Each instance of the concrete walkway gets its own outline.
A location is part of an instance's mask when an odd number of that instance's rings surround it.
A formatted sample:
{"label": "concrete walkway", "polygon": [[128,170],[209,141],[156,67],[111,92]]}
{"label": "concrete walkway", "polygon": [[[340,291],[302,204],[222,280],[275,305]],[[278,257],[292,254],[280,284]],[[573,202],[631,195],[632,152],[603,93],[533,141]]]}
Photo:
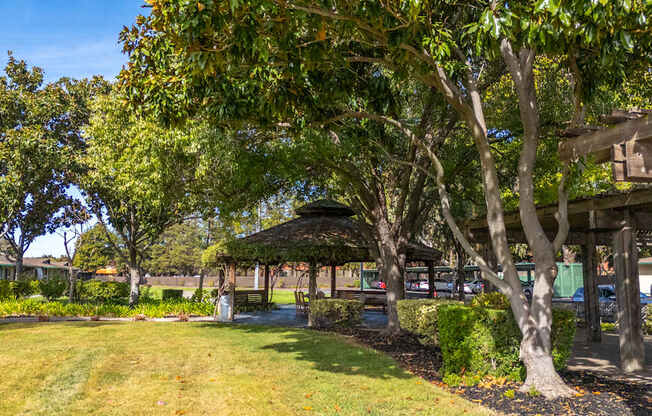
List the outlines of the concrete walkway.
{"label": "concrete walkway", "polygon": [[[307,318],[301,315],[297,315],[295,305],[278,305],[278,309],[270,311],[241,313],[234,316],[234,323],[239,324],[248,324],[271,325],[294,327],[307,327]],[[381,328],[387,325],[387,316],[379,311],[371,310],[365,310],[363,314],[363,326],[371,328]]]}
{"label": "concrete walkway", "polygon": [[568,369],[575,371],[588,371],[592,373],[612,377],[616,379],[635,381],[652,384],[652,336],[645,336],[644,340],[645,356],[645,367],[643,371],[632,374],[624,374],[619,367],[619,343],[618,334],[614,332],[602,332],[602,343],[587,343],[586,338],[586,329],[582,328],[578,328],[576,334],[575,341],[571,357],[568,362]]}

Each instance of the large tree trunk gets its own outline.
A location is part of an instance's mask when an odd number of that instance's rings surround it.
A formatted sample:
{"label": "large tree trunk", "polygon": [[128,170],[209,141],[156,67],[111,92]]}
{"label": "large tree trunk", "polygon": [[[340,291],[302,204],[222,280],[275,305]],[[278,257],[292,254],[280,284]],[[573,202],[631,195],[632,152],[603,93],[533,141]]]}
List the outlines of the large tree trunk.
{"label": "large tree trunk", "polygon": [[74,300],[76,281],[76,274],[74,273],[74,269],[72,265],[72,261],[69,260],[68,272],[69,274],[68,279],[69,277],[69,301],[71,304]]}
{"label": "large tree trunk", "polygon": [[405,283],[404,279],[405,263],[405,256],[399,253],[396,246],[393,242],[389,242],[383,245],[382,250],[382,271],[387,287],[386,293],[387,299],[387,315],[388,321],[386,329],[386,333],[390,335],[396,334],[400,332],[400,326],[398,316],[397,301],[405,298]]}
{"label": "large tree trunk", "polygon": [[525,383],[521,386],[521,391],[528,392],[534,389],[541,393],[547,398],[572,395],[573,391],[564,382],[554,368],[552,357],[552,345],[551,340],[553,283],[557,273],[557,267],[553,256],[545,256],[548,258],[537,259],[535,273],[535,285],[533,291],[533,300],[530,308],[522,291],[515,291],[512,295],[511,303],[514,314],[523,335],[520,351],[520,358],[525,366],[527,371]]}
{"label": "large tree trunk", "polygon": [[130,287],[129,306],[132,307],[136,305],[139,299],[140,291],[140,268],[137,263],[137,255],[135,250],[131,248],[130,253],[129,262],[128,266],[130,275]]}
{"label": "large tree trunk", "polygon": [[22,276],[23,272],[23,254],[19,252],[16,254],[15,267],[15,271],[14,280],[18,281]]}

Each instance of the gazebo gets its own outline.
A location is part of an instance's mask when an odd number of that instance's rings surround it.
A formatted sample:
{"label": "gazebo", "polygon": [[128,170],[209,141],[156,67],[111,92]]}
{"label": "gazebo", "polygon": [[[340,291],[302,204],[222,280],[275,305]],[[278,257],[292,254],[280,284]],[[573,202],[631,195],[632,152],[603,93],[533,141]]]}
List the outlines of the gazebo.
{"label": "gazebo", "polygon": [[[351,208],[333,200],[323,199],[304,206],[296,210],[297,218],[236,240],[228,245],[228,253],[220,257],[220,261],[226,264],[232,302],[235,298],[236,278],[236,267],[238,263],[259,263],[264,265],[264,288],[260,293],[265,303],[269,298],[269,265],[291,262],[309,262],[309,297],[314,300],[317,292],[317,275],[318,265],[329,266],[331,273],[331,297],[337,297],[336,280],[336,267],[351,262],[362,262],[375,261],[373,242],[366,238],[362,228],[369,225],[355,221],[350,217],[357,215]],[[437,250],[416,242],[412,242],[407,245],[406,260],[427,263],[431,292],[434,285],[434,263],[439,261],[441,253]],[[233,319],[233,303],[230,308],[229,319]]]}

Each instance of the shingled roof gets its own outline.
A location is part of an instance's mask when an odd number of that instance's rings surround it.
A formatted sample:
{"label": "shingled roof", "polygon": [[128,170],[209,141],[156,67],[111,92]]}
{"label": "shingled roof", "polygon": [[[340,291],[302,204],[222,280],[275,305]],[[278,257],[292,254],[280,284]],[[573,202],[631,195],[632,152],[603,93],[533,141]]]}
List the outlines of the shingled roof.
{"label": "shingled roof", "polygon": [[[259,261],[264,262],[281,261],[312,261],[323,264],[342,264],[347,262],[374,261],[373,252],[358,223],[351,218],[355,213],[351,208],[336,201],[323,199],[304,206],[296,210],[297,218],[237,240],[230,248],[233,258],[238,261]],[[419,243],[409,243],[407,251],[407,261],[439,261],[442,255],[439,251]]]}

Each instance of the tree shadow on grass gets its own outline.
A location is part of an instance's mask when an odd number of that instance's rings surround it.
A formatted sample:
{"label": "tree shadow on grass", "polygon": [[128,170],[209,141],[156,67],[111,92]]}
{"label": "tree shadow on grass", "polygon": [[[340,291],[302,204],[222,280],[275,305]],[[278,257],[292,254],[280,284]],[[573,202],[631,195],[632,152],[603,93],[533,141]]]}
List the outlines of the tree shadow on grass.
{"label": "tree shadow on grass", "polygon": [[363,376],[378,379],[407,379],[413,376],[401,369],[395,361],[383,354],[361,346],[355,345],[344,337],[330,333],[323,333],[308,329],[255,325],[238,325],[214,323],[203,323],[199,326],[205,329],[222,329],[226,328],[243,334],[260,335],[268,334],[283,338],[282,342],[264,343],[251,342],[247,346],[253,350],[266,351],[272,351],[286,356],[290,360],[305,361],[312,364],[312,368],[321,371],[339,374]]}

